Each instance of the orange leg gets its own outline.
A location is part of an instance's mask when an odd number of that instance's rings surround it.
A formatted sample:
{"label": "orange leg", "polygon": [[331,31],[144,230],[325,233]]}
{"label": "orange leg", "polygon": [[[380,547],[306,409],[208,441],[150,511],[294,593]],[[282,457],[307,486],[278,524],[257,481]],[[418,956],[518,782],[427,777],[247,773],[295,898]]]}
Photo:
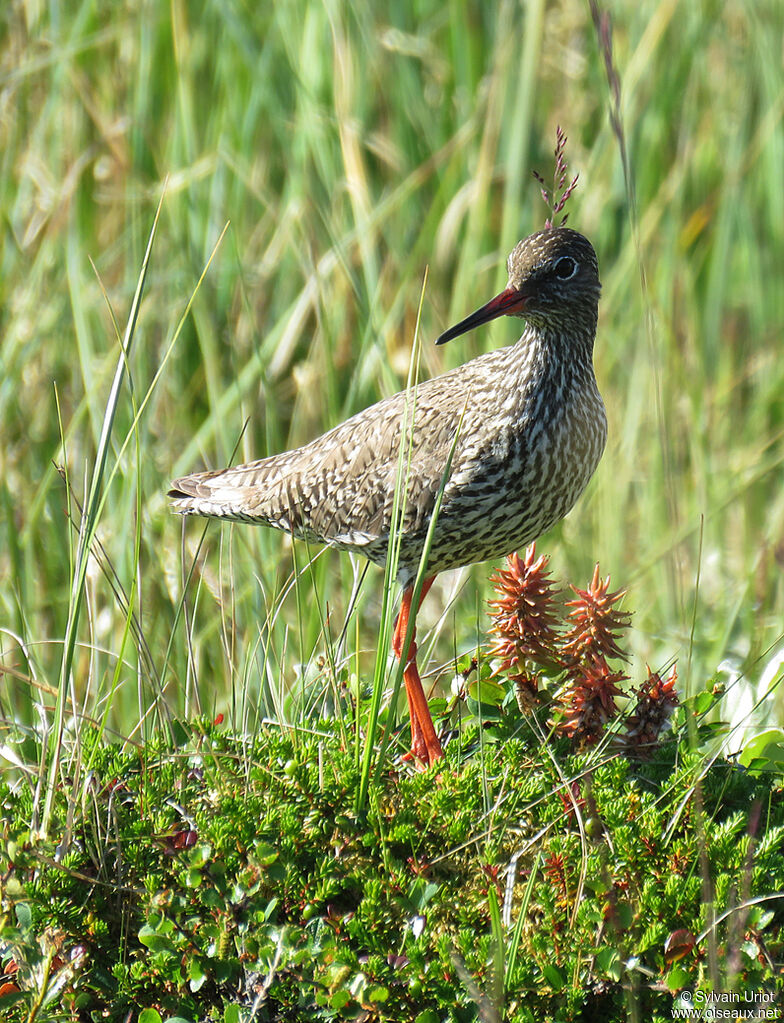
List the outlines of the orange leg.
{"label": "orange leg", "polygon": [[[409,649],[404,654],[403,649],[410,616],[413,597],[413,586],[409,586],[404,591],[399,615],[396,622],[392,641],[393,651],[396,657],[404,663],[404,679],[410,712],[412,743],[412,754],[426,765],[431,765],[443,757],[441,745],[435,730],[418,670],[416,661],[415,626],[413,631]],[[433,583],[435,575],[424,581],[420,598],[420,605]],[[413,613],[415,618],[418,608]]]}

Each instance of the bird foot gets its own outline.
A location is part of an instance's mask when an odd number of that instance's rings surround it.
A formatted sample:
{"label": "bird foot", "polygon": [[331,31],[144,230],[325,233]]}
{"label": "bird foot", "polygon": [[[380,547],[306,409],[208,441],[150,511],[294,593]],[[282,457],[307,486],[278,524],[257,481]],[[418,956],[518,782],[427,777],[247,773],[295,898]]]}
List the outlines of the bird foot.
{"label": "bird foot", "polygon": [[443,758],[443,751],[431,717],[415,661],[408,664],[404,675],[406,686],[410,699],[412,742],[408,759],[416,759],[424,770]]}
{"label": "bird foot", "polygon": [[[416,659],[417,649],[415,641],[415,628],[412,632],[408,649],[404,652],[403,647],[408,626],[409,616],[412,610],[413,587],[409,587],[404,591],[400,612],[395,625],[392,644],[395,656],[405,664],[403,678],[408,700],[411,725],[412,744],[409,759],[415,759],[426,768],[444,757],[440,742],[436,733],[418,670]],[[432,584],[434,577],[429,577],[424,584],[421,595],[422,599]]]}

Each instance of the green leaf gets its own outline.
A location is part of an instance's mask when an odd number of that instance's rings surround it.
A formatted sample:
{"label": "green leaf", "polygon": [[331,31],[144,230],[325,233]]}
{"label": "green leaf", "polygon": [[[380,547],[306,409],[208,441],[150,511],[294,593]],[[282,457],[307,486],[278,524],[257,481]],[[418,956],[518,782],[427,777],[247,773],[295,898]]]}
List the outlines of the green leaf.
{"label": "green leaf", "polygon": [[756,961],[761,951],[754,941],[749,940],[740,943],[739,947],[742,952],[746,955],[750,965]]}
{"label": "green leaf", "polygon": [[144,1008],[140,1013],[138,1017],[138,1023],[162,1023],[162,1018],[156,1009],[148,1008]]}
{"label": "green leaf", "polygon": [[429,1008],[424,1010],[415,1018],[414,1023],[439,1023],[439,1018],[435,1011]]}
{"label": "green leaf", "polygon": [[440,697],[434,697],[427,702],[432,716],[435,719],[444,715],[447,710],[447,700]]}
{"label": "green leaf", "polygon": [[468,694],[473,701],[480,702],[484,705],[500,706],[503,702],[507,694],[507,689],[496,681],[491,679],[482,679],[471,682],[468,687]]}
{"label": "green leaf", "polygon": [[329,1003],[331,1008],[338,1010],[343,1009],[352,999],[350,992],[344,988],[342,988],[334,993],[331,997]]}
{"label": "green leaf", "polygon": [[32,916],[30,906],[26,903],[18,903],[15,908],[16,916],[19,927],[24,931],[29,931],[32,926]]}
{"label": "green leaf", "polygon": [[432,882],[428,882],[421,878],[416,878],[410,885],[408,897],[412,906],[419,912],[423,912],[427,905],[439,890],[439,885]]}
{"label": "green leaf", "polygon": [[634,910],[630,903],[624,900],[620,900],[616,906],[617,926],[623,929],[627,929],[632,926],[634,919]]}
{"label": "green leaf", "polygon": [[619,954],[617,949],[610,947],[603,947],[598,950],[596,954],[596,961],[598,966],[607,976],[616,981],[619,981],[622,973],[622,966]]}
{"label": "green leaf", "polygon": [[172,930],[173,925],[165,926],[166,921],[161,921],[159,928],[154,928],[148,925],[143,925],[138,932],[138,937],[140,942],[152,951],[156,952],[173,950],[173,943],[166,934]]}
{"label": "green leaf", "polygon": [[197,868],[205,866],[212,857],[212,848],[210,844],[206,843],[202,843],[193,847],[189,853],[188,860],[190,867]]}
{"label": "green leaf", "polygon": [[551,964],[545,963],[542,967],[543,974],[554,991],[560,991],[564,986],[564,979],[559,970]]}
{"label": "green leaf", "polygon": [[279,855],[278,851],[272,844],[261,841],[256,843],[254,850],[256,858],[261,866],[269,866],[277,860]]}
{"label": "green leaf", "polygon": [[456,673],[464,675],[472,668],[472,664],[475,654],[471,652],[467,652],[459,656],[454,666],[456,670]]}
{"label": "green leaf", "polygon": [[367,979],[364,973],[360,972],[353,978],[348,986],[349,991],[354,999],[359,1002],[365,1001],[365,993],[367,985]]}
{"label": "green leaf", "polygon": [[665,976],[665,982],[668,988],[673,992],[684,989],[690,985],[692,977],[690,973],[681,966],[676,966]]}
{"label": "green leaf", "polygon": [[716,699],[712,693],[713,692],[702,692],[697,694],[696,694],[693,700],[693,710],[696,715],[700,715],[707,712],[713,705]]}
{"label": "green leaf", "polygon": [[780,772],[784,769],[784,730],[775,728],[763,731],[746,743],[740,756],[739,761],[741,765],[756,772],[764,770],[774,770]]}
{"label": "green leaf", "polygon": [[497,705],[486,703],[479,703],[467,695],[466,703],[470,713],[477,719],[481,718],[484,721],[501,719],[502,714]]}
{"label": "green leaf", "polygon": [[749,912],[748,925],[759,931],[764,930],[770,923],[773,919],[775,914],[770,910],[764,909],[760,905],[751,907]]}
{"label": "green leaf", "polygon": [[200,990],[208,978],[208,974],[197,959],[191,959],[189,963],[187,972],[190,990],[195,993]]}

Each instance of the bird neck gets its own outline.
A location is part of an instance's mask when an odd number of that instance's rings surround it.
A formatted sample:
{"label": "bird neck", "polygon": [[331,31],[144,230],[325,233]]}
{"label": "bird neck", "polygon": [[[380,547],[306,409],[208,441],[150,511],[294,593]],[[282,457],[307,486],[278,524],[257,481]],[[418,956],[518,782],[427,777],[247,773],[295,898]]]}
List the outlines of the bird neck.
{"label": "bird neck", "polygon": [[512,349],[512,361],[518,371],[533,384],[545,378],[557,378],[562,385],[570,380],[575,381],[594,377],[592,356],[596,325],[595,316],[593,321],[583,321],[579,325],[573,324],[526,323],[524,331],[516,345]]}

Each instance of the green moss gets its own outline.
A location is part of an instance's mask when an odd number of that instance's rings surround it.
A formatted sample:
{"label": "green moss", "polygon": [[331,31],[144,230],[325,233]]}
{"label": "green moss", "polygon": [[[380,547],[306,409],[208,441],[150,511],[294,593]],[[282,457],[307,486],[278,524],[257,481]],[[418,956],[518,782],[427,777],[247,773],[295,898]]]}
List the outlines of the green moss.
{"label": "green moss", "polygon": [[[669,971],[666,938],[682,928],[694,936],[710,924],[704,891],[712,890],[714,918],[747,899],[783,888],[784,866],[776,851],[784,834],[783,809],[769,809],[766,840],[749,839],[750,808],[769,804],[769,785],[719,760],[702,777],[703,813],[698,813],[692,797],[698,758],[672,741],[654,764],[634,765],[618,755],[592,768],[584,755],[559,758],[562,777],[573,780],[583,826],[559,795],[550,760],[519,741],[486,748],[484,758],[458,762],[454,745],[436,772],[385,775],[361,820],[353,811],[354,758],[323,725],[324,738],[297,746],[278,730],[263,731],[251,748],[216,730],[176,751],[159,744],[140,751],[95,747],[90,810],[80,817],[66,855],[56,864],[55,840],[32,840],[25,823],[26,801],[3,791],[4,832],[11,841],[0,865],[8,880],[3,937],[23,971],[40,969],[42,935],[55,936],[62,955],[83,945],[86,965],[66,984],[63,998],[120,1021],[130,1008],[147,1005],[195,1019],[219,1019],[226,1004],[251,1005],[260,984],[267,984],[266,1018],[355,1019],[365,1012],[380,1020],[412,1019],[429,1008],[448,1020],[477,1018],[471,990],[505,1001],[507,1019],[579,1020],[589,1001],[601,1007],[604,1020],[623,1019],[624,990],[662,1014],[673,998],[661,991]],[[763,958],[749,954],[763,940],[772,959],[782,951],[781,917],[763,910],[754,927],[731,913],[712,933],[726,971],[730,949],[744,949],[740,973],[724,979],[738,991],[776,983]],[[508,864],[516,856],[511,922],[514,928],[532,870],[534,877],[514,959],[505,933],[506,977],[501,987],[493,974],[495,946],[488,891],[503,905]],[[689,987],[706,984],[706,938],[677,963]],[[69,810],[64,789],[56,802],[54,836],[61,836]],[[489,817],[483,813],[483,787],[493,806]],[[319,747],[328,770],[314,770]],[[707,849],[708,878],[703,877],[702,848]]]}

